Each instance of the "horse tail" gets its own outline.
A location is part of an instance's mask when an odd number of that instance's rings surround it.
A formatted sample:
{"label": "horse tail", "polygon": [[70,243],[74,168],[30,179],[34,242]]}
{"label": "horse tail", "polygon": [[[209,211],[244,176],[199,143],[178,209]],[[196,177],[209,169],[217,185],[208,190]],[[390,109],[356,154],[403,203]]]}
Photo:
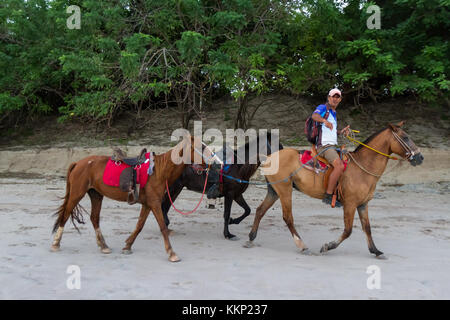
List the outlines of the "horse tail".
{"label": "horse tail", "polygon": [[[70,188],[71,186],[69,177],[71,173],[75,167],[77,162],[71,163],[68,169],[66,179],[66,193],[64,197],[63,196],[64,201],[62,205],[58,208],[57,212],[52,215],[57,217],[57,218],[53,227],[52,233],[56,232],[59,226],[64,220],[65,213],[70,196]],[[78,232],[80,232],[74,222],[74,218],[78,223],[84,224],[82,213],[85,210],[78,203],[73,209],[71,213],[71,219],[74,226]]]}

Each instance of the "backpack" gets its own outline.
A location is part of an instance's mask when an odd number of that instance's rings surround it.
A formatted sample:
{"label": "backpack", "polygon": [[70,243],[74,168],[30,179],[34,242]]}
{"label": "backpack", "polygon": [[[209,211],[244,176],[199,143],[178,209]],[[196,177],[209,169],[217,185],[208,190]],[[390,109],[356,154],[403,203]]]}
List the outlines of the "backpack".
{"label": "backpack", "polygon": [[[305,123],[305,127],[304,131],[308,141],[313,144],[317,146],[318,138],[320,133],[321,127],[321,123],[313,120],[311,115],[306,119]],[[329,109],[327,105],[327,110],[323,118],[327,119],[329,114]]]}

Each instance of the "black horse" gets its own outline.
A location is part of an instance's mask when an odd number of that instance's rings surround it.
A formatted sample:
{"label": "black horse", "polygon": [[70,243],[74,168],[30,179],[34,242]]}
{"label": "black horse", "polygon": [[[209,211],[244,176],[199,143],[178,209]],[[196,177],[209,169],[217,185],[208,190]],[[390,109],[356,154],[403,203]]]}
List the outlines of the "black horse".
{"label": "black horse", "polygon": [[[245,159],[238,161],[238,156],[242,156],[242,150],[231,150],[236,163],[227,165],[226,162],[223,168],[223,181],[222,188],[217,188],[218,192],[217,197],[225,197],[224,214],[224,235],[226,239],[235,240],[239,239],[229,232],[229,224],[238,224],[250,214],[251,210],[242,195],[247,189],[249,184],[235,180],[248,181],[256,171],[260,164],[266,158],[260,157],[259,142],[259,134],[256,141],[250,141],[240,148],[244,148]],[[206,172],[194,166],[186,166],[182,174],[169,188],[170,195],[173,203],[184,187],[195,192],[203,192],[206,176]],[[218,185],[221,165],[213,164],[209,173],[206,190],[214,189]],[[166,225],[168,226],[170,222],[167,214],[171,206],[171,203],[166,191],[162,204],[162,209]],[[283,148],[280,142],[277,149],[271,147],[272,135],[269,131],[264,137],[268,155]],[[241,216],[235,219],[230,217],[232,204],[233,200],[245,210]],[[257,157],[256,161],[250,158],[250,143],[257,143]],[[226,146],[225,143],[222,152],[216,153],[222,160],[225,159]],[[227,175],[234,178],[226,177]]]}

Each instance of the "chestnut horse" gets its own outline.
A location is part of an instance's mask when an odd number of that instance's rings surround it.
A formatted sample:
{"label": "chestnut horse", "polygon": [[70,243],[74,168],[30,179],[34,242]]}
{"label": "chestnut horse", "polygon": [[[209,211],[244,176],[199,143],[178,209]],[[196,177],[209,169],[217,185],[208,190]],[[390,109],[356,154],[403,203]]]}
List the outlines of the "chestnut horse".
{"label": "chestnut horse", "polygon": [[[404,160],[408,160],[412,166],[420,165],[424,158],[412,140],[401,128],[404,122],[394,125],[390,124],[387,128],[381,130],[367,139],[364,144],[384,154],[378,153],[371,149],[361,145],[349,154],[349,162],[347,168],[340,178],[339,183],[342,194],[341,201],[343,205],[344,217],[344,231],[338,240],[324,244],[321,249],[322,253],[338,247],[351,234],[352,230],[355,211],[358,211],[362,227],[366,235],[369,252],[380,258],[384,258],[383,253],[377,249],[372,238],[368,214],[368,203],[373,197],[377,182],[386,168],[390,155],[394,153],[402,156]],[[253,226],[249,235],[249,241],[246,247],[251,247],[256,236],[259,224],[264,215],[279,197],[282,205],[283,218],[289,229],[296,245],[306,254],[311,254],[307,247],[295,229],[292,212],[292,191],[293,187],[310,196],[319,199],[323,198],[325,191],[323,184],[323,173],[318,175],[312,171],[301,168],[298,150],[286,148],[270,156],[262,168],[266,167],[269,161],[279,161],[277,172],[265,175],[266,179],[269,184],[267,195],[261,205],[257,208]]]}
{"label": "chestnut horse", "polygon": [[[95,230],[97,243],[103,254],[111,252],[104,239],[99,226],[101,205],[104,196],[117,201],[127,202],[127,192],[123,192],[117,187],[108,186],[103,183],[103,172],[110,157],[93,155],[70,164],[67,174],[66,193],[63,204],[59,208],[56,214],[58,216],[54,225],[53,232],[57,232],[51,247],[51,251],[58,251],[65,224],[70,217],[83,224],[79,202],[87,193],[91,200],[91,213],[90,218]],[[163,154],[155,156],[154,161],[155,165],[153,174],[149,177],[147,183],[141,190],[139,196],[139,201],[142,205],[139,218],[135,230],[126,241],[126,245],[123,249],[123,253],[131,253],[131,246],[142,229],[151,210],[158,223],[163,236],[166,250],[169,256],[169,261],[175,262],[180,260],[172,249],[169,239],[169,232],[164,222],[161,204],[165,191],[166,179],[170,185],[180,176],[186,165],[184,161],[187,155],[183,155],[183,150],[190,151],[190,159],[194,159],[195,152],[201,153],[194,146],[194,137],[189,138],[185,137],[177,146]],[[175,164],[172,159],[172,151],[178,152],[179,159],[183,158],[180,164]],[[202,152],[202,164],[205,163]],[[211,155],[212,151],[206,147]]]}

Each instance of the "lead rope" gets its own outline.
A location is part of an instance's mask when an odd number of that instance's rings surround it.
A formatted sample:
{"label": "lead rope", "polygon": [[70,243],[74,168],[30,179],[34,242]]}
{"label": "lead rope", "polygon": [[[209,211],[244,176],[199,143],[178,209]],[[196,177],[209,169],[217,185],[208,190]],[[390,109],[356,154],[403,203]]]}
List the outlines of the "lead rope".
{"label": "lead rope", "polygon": [[201,198],[196,207],[192,210],[188,212],[183,212],[177,209],[174,204],[170,195],[169,186],[168,187],[168,182],[166,179],[166,188],[167,192],[171,205],[175,211],[183,215],[188,215],[196,211],[201,203],[205,193],[208,177],[209,171],[209,167],[207,171],[206,170],[206,175],[204,187],[203,189]]}

